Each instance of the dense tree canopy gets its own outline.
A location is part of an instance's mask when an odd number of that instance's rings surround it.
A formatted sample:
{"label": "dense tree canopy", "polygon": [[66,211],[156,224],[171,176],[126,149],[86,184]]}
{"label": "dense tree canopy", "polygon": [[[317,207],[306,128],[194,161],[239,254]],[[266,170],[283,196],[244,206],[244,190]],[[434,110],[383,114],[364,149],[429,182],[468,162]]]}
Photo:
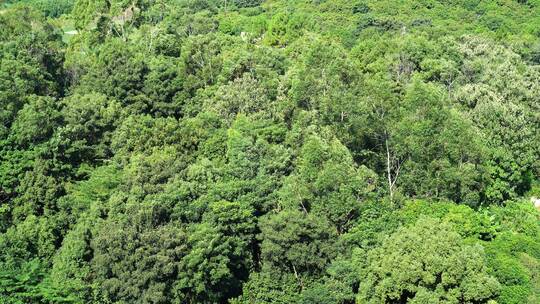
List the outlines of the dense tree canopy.
{"label": "dense tree canopy", "polygon": [[540,0],[406,0],[20,0],[0,3],[0,303],[299,303],[470,303],[503,304],[540,303],[540,214],[530,201],[540,197]]}

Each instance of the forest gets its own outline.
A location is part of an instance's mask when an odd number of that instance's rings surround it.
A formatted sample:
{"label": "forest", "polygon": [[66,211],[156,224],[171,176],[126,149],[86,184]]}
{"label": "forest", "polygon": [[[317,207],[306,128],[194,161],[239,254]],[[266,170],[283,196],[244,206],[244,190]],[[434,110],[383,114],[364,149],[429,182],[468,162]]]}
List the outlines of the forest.
{"label": "forest", "polygon": [[279,304],[540,304],[540,0],[5,0],[0,5],[0,304],[132,303]]}

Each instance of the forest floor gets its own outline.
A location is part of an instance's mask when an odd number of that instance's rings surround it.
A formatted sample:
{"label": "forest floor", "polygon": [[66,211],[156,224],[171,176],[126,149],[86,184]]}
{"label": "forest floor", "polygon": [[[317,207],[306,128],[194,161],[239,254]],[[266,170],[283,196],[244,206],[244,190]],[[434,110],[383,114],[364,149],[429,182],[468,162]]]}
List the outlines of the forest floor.
{"label": "forest floor", "polygon": [[61,17],[55,20],[56,25],[63,31],[62,40],[66,43],[68,43],[71,38],[79,33],[75,28],[75,26],[73,20],[67,18],[63,18]]}
{"label": "forest floor", "polygon": [[535,197],[531,197],[531,202],[538,211],[540,211],[540,198]]}

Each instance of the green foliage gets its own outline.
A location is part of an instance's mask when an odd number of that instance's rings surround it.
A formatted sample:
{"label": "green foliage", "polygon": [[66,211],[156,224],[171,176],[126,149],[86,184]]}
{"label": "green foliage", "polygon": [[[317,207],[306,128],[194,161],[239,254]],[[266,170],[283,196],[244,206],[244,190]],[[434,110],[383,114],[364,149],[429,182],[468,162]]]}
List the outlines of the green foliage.
{"label": "green foliage", "polygon": [[428,0],[318,0],[314,1],[262,0],[6,0],[0,7],[0,303],[8,303],[410,303],[540,303],[540,216],[532,204],[539,195],[540,143],[540,1]]}
{"label": "green foliage", "polygon": [[21,0],[17,1],[11,0],[6,0],[4,5],[8,6],[13,4],[20,5],[26,5],[34,8],[42,12],[42,14],[48,17],[55,18],[60,17],[61,15],[70,13],[76,0]]}
{"label": "green foliage", "polygon": [[294,210],[289,211],[287,210],[268,217],[261,221],[260,225],[262,242],[261,245],[261,256],[263,261],[268,263],[274,267],[290,273],[300,274],[321,272],[336,253],[332,251],[336,232],[330,227],[328,222],[317,217]]}
{"label": "green foliage", "polygon": [[62,290],[55,288],[47,281],[41,282],[44,276],[46,276],[45,268],[36,258],[26,263],[19,269],[4,269],[0,274],[0,299],[4,303],[11,304],[26,303],[30,302],[35,303],[80,303],[72,296],[63,292]]}
{"label": "green foliage", "polygon": [[429,218],[422,218],[413,226],[400,229],[382,243],[381,247],[374,249],[367,254],[365,269],[360,270],[360,282],[358,301],[362,303],[379,303],[385,301],[405,301],[413,303],[440,302],[459,302],[457,301],[485,303],[499,294],[500,284],[496,279],[488,274],[482,247],[465,245],[457,233],[453,231],[452,226]]}
{"label": "green foliage", "polygon": [[404,97],[406,115],[402,119],[398,126],[394,136],[395,142],[390,144],[396,146],[396,153],[398,158],[403,159],[402,178],[398,183],[398,187],[402,187],[404,192],[413,195],[443,198],[473,204],[479,202],[478,189],[482,183],[482,171],[477,168],[483,162],[482,148],[479,142],[467,138],[473,138],[474,130],[460,114],[451,110],[445,105],[444,96],[436,87],[414,81]]}
{"label": "green foliage", "polygon": [[336,139],[326,141],[316,136],[306,138],[297,160],[297,171],[291,175],[285,180],[281,193],[283,205],[290,208],[298,208],[322,218],[327,218],[336,228],[340,234],[350,228],[358,217],[361,204],[371,196],[377,184],[377,178],[375,173],[365,167],[359,167],[355,166],[347,149]]}

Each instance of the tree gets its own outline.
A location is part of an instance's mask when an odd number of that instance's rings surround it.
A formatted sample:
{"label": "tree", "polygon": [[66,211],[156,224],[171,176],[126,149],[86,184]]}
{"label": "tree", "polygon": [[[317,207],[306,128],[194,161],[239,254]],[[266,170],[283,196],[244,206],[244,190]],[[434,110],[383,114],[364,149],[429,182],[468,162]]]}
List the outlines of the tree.
{"label": "tree", "polygon": [[358,272],[361,278],[357,301],[364,303],[386,303],[394,301],[409,301],[415,303],[440,302],[486,303],[498,295],[500,284],[496,279],[488,274],[483,248],[478,245],[466,245],[451,225],[429,218],[420,218],[417,223],[409,227],[402,227],[383,242],[382,246],[368,252],[366,258],[366,266]]}
{"label": "tree", "polygon": [[[461,43],[460,50],[465,56],[463,76],[465,83],[457,90],[456,99],[468,108],[473,121],[486,135],[486,146],[490,148],[487,168],[489,173],[489,183],[485,193],[486,200],[490,202],[499,202],[517,197],[525,192],[530,188],[532,175],[538,170],[534,155],[538,155],[538,147],[534,143],[538,137],[536,130],[539,125],[539,118],[532,113],[536,112],[539,97],[528,95],[532,92],[538,92],[540,88],[532,82],[530,77],[535,77],[536,72],[531,71],[515,53],[510,50],[496,46],[492,42],[476,38],[468,37]],[[480,65],[485,68],[479,69]]]}
{"label": "tree", "polygon": [[305,276],[321,273],[331,260],[336,254],[333,249],[336,233],[325,219],[321,218],[295,210],[285,210],[275,214],[270,214],[261,220],[259,226],[261,230],[261,257],[263,264],[267,264],[286,273],[294,274],[298,284],[302,287],[304,283]]}
{"label": "tree", "polygon": [[247,279],[249,272],[253,266],[252,246],[255,236],[254,232],[255,226],[252,207],[237,203],[221,201],[211,204],[203,219],[203,223],[193,226],[194,230],[189,240],[191,250],[184,258],[180,267],[183,274],[176,287],[184,293],[190,301],[197,302],[219,301],[236,296],[242,291],[238,288],[240,284]]}
{"label": "tree", "polygon": [[[96,301],[127,301],[141,303],[165,303],[169,300],[185,301],[183,295],[176,292],[174,288],[176,280],[182,277],[178,264],[180,260],[186,253],[186,235],[182,228],[169,225],[151,227],[149,222],[142,222],[138,224],[125,221],[122,223],[110,221],[109,223],[104,224],[92,241],[92,247],[94,251],[94,256],[92,260],[92,271],[95,275],[99,288],[95,291],[97,295]],[[145,218],[145,214],[139,214],[141,220]]]}
{"label": "tree", "polygon": [[14,141],[17,145],[23,148],[29,148],[47,140],[52,136],[55,129],[62,123],[60,111],[61,103],[53,98],[31,95],[28,100],[24,105],[17,113],[10,130],[10,139]]}
{"label": "tree", "polygon": [[173,117],[179,117],[183,115],[183,103],[187,97],[182,90],[184,80],[176,62],[166,57],[158,57],[148,63],[149,73],[145,75],[143,91],[151,102],[149,111],[156,116]]}
{"label": "tree", "polygon": [[52,141],[56,146],[55,152],[57,157],[72,165],[76,166],[86,161],[95,161],[109,157],[110,153],[109,148],[111,133],[120,117],[120,104],[112,100],[101,94],[91,93],[82,95],[76,94],[69,96],[63,100],[64,106],[61,112],[64,123],[57,131]]}
{"label": "tree", "polygon": [[209,100],[206,108],[211,109],[227,120],[232,120],[240,113],[252,116],[258,116],[264,118],[270,118],[276,111],[276,105],[274,101],[268,99],[271,95],[267,88],[257,80],[253,78],[250,74],[246,73],[225,86],[220,86],[214,97]]}
{"label": "tree", "polygon": [[348,304],[355,303],[540,303],[540,223],[529,197],[539,196],[540,157],[540,71],[539,67],[540,1],[418,0],[302,0],[5,0],[0,5],[0,303],[243,303]]}
{"label": "tree", "polygon": [[[373,113],[370,119],[374,120],[373,136],[376,141],[380,157],[379,164],[387,182],[388,190],[391,200],[397,190],[411,196],[424,196],[445,198],[474,205],[479,203],[480,199],[479,193],[484,185],[484,176],[482,164],[484,159],[484,151],[480,137],[475,132],[475,128],[467,118],[449,106],[448,101],[439,87],[415,79],[407,88],[403,101],[397,101],[389,95],[374,98],[385,98],[375,103],[368,97]],[[380,106],[376,103],[383,103],[387,100],[386,104]]]}
{"label": "tree", "polygon": [[236,304],[261,303],[277,303],[281,304],[300,303],[300,298],[299,294],[300,288],[294,275],[289,273],[283,274],[278,271],[272,271],[271,268],[267,271],[251,273],[249,281],[243,285],[243,295],[237,299],[234,299],[230,302]]}
{"label": "tree", "polygon": [[324,139],[312,134],[306,138],[297,160],[297,168],[295,172],[285,179],[283,187],[280,191],[281,200],[280,204],[285,208],[294,208],[326,219],[335,226],[336,231],[340,234],[345,232],[353,225],[358,217],[361,204],[374,196],[374,190],[377,184],[377,177],[373,172],[365,167],[359,167],[355,165],[348,150],[336,138]]}
{"label": "tree", "polygon": [[363,111],[361,104],[356,101],[362,89],[361,76],[352,60],[342,46],[333,43],[329,44],[325,42],[318,36],[311,35],[303,39],[306,44],[300,44],[295,46],[300,54],[298,62],[290,70],[290,89],[288,93],[296,107],[313,112],[319,119],[321,124],[334,126],[338,134],[343,133],[340,137],[347,145],[351,139],[346,135],[355,131],[362,122]]}

